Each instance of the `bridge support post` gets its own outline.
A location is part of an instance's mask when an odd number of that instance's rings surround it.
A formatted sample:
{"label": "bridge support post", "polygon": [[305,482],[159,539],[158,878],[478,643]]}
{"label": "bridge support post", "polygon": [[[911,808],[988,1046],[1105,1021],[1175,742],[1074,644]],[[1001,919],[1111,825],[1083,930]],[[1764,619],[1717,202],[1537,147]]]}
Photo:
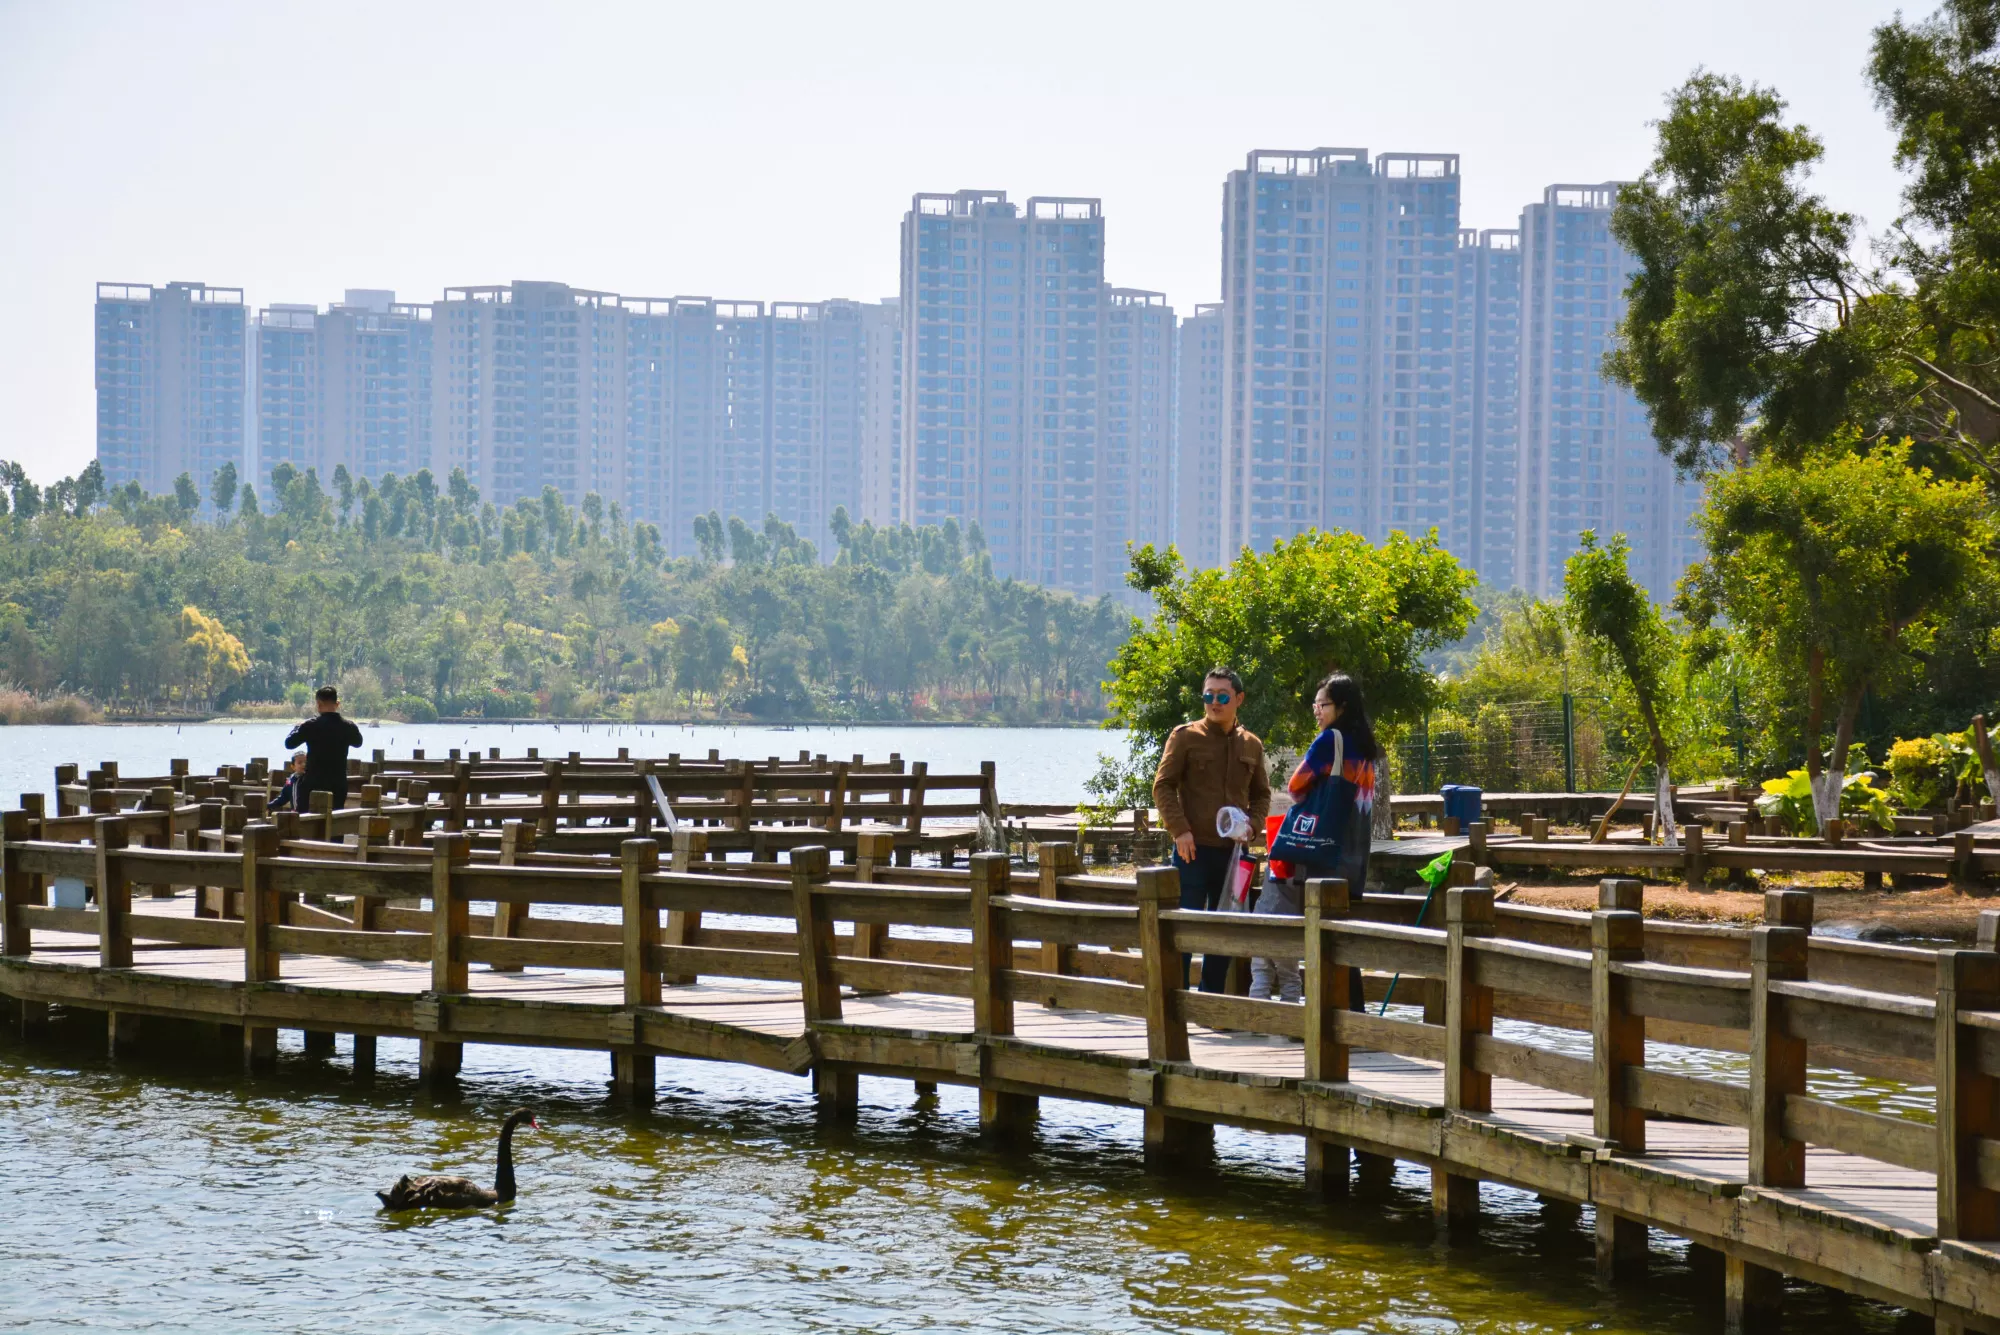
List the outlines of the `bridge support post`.
{"label": "bridge support post", "polygon": [[433,1092],[457,1079],[462,1068],[463,1043],[454,1041],[425,1038],[420,1040],[419,1067],[420,1081]]}
{"label": "bridge support post", "polygon": [[1351,1192],[1351,1153],[1349,1146],[1308,1133],[1305,1144],[1305,1184],[1308,1192],[1326,1198],[1346,1198]]}
{"label": "bridge support post", "polygon": [[1595,1221],[1595,1251],[1597,1275],[1600,1284],[1631,1281],[1644,1277],[1648,1258],[1648,1231],[1645,1223],[1599,1207]]}
{"label": "bridge support post", "polygon": [[355,1034],[353,1038],[353,1074],[357,1080],[372,1080],[375,1074],[377,1059],[377,1038],[373,1035]]}
{"label": "bridge support post", "polygon": [[107,1015],[107,1055],[114,1060],[122,1056],[130,1056],[138,1050],[143,1037],[145,1019],[142,1015],[130,1012],[109,1011]]}
{"label": "bridge support post", "polygon": [[1782,1275],[1765,1267],[1726,1255],[1723,1262],[1724,1324],[1727,1335],[1748,1335],[1752,1332],[1772,1329],[1781,1306]]}
{"label": "bridge support post", "polygon": [[322,1059],[330,1058],[335,1053],[336,1037],[332,1030],[304,1030],[302,1035],[304,1052],[307,1056]]}
{"label": "bridge support post", "polygon": [[[1187,1024],[1181,1000],[1182,960],[1171,939],[1169,925],[1161,915],[1179,905],[1179,876],[1172,867],[1149,867],[1137,871],[1137,926],[1145,979],[1148,1056],[1154,1062],[1186,1063],[1189,1059]],[[1205,1164],[1213,1155],[1213,1125],[1204,1122],[1174,1117],[1156,1103],[1162,1082],[1156,1070],[1145,1082],[1148,1094],[1144,1119],[1145,1151],[1149,1165],[1184,1169]]]}
{"label": "bridge support post", "polygon": [[[981,1038],[1006,1037],[1014,1034],[1014,1002],[1005,977],[1013,962],[1013,938],[1007,924],[1003,903],[1010,891],[1011,862],[1003,853],[980,853],[970,857],[970,912],[972,936],[972,992],[975,1034]],[[982,1044],[979,1105],[982,1132],[1003,1140],[1029,1137],[1037,1120],[1039,1100],[1037,1096],[989,1089],[991,1048]]]}

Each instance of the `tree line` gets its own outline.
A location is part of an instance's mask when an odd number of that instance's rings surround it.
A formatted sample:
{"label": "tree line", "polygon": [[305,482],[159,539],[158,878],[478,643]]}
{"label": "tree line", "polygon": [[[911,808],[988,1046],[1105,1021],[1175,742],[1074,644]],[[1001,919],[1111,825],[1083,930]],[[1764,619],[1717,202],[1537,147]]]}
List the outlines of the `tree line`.
{"label": "tree line", "polygon": [[262,497],[227,464],[203,485],[183,474],[168,494],[147,494],[137,483],[106,489],[99,466],[39,489],[17,464],[0,462],[0,681],[41,696],[78,695],[113,713],[180,714],[302,705],[316,684],[337,683],[351,711],[408,717],[716,717],[1053,721],[1102,717],[1101,668],[1131,628],[1130,614],[1109,600],[1083,600],[994,576],[979,527],[879,528],[836,514],[838,550],[830,564],[786,522],[707,515],[695,522],[699,557],[668,559],[658,530],[592,492],[572,507],[553,486],[504,508],[484,500],[459,469],[441,484],[428,470],[371,480],[277,465]]}

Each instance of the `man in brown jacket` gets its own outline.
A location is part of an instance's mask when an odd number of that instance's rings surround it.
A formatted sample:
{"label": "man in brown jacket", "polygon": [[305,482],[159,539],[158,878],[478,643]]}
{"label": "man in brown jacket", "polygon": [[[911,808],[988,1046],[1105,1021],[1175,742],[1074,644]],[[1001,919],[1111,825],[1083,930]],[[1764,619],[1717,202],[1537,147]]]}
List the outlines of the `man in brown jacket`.
{"label": "man in brown jacket", "polygon": [[[1174,864],[1179,871],[1181,908],[1214,910],[1228,907],[1223,901],[1231,870],[1231,844],[1216,833],[1216,813],[1225,806],[1235,806],[1249,813],[1253,840],[1261,833],[1272,802],[1269,778],[1262,741],[1237,723],[1244,692],[1241,677],[1228,667],[1215,667],[1205,676],[1202,695],[1204,718],[1176,727],[1167,739],[1153,788],[1154,803],[1175,845]],[[1201,991],[1223,992],[1230,962],[1227,957],[1204,955]],[[1188,960],[1183,956],[1184,985]]]}

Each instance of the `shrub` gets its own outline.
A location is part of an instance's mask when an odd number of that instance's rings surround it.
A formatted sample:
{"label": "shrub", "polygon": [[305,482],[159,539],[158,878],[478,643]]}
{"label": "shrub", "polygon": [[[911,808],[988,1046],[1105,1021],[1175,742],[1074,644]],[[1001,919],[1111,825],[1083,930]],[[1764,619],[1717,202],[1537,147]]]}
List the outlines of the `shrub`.
{"label": "shrub", "polygon": [[430,701],[416,694],[405,693],[393,697],[386,702],[383,712],[404,722],[425,723],[436,722],[438,712]]}
{"label": "shrub", "polygon": [[1897,740],[1888,752],[1888,767],[1891,776],[1890,793],[1897,806],[1909,812],[1939,806],[1954,785],[1953,758],[1950,750],[1935,737]]}

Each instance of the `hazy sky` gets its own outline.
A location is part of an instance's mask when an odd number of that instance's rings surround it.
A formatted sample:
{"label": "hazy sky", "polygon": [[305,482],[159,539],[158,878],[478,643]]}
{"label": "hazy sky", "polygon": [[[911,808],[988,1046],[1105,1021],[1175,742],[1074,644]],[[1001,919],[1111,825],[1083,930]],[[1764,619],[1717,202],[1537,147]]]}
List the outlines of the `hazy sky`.
{"label": "hazy sky", "polygon": [[1218,298],[1220,182],[1252,149],[1339,146],[1461,153],[1465,226],[1506,227],[1547,184],[1627,178],[1644,168],[1663,91],[1700,65],[1773,84],[1829,145],[1819,184],[1834,202],[1880,226],[1897,211],[1891,143],[1861,79],[1870,29],[1895,7],[1865,0],[1560,0],[1274,3],[801,4],[234,4],[0,0],[0,453],[47,482],[93,456],[92,283],[190,280],[244,287],[251,304],[336,301],[345,287],[393,287],[404,299],[433,300],[445,286],[546,278],[633,295],[802,300],[895,293],[898,222],[913,192],[968,188],[1103,197],[1111,281],[1164,291],[1178,309]]}

